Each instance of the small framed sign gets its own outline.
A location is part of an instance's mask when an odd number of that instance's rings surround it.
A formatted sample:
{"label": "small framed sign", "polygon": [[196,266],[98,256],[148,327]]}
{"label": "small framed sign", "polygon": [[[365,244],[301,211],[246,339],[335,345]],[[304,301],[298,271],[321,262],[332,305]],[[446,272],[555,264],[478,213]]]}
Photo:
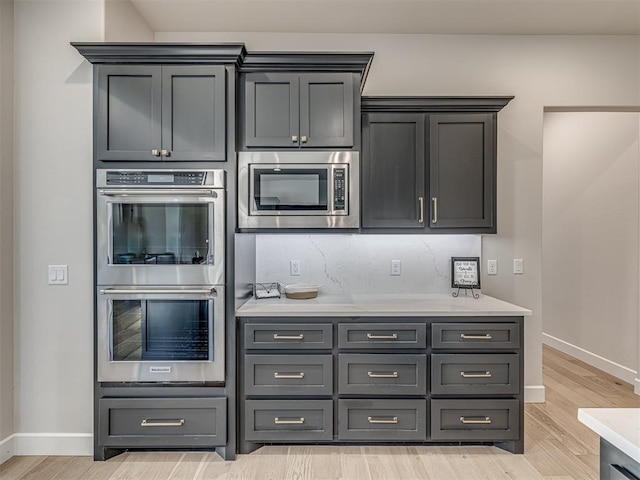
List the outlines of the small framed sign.
{"label": "small framed sign", "polygon": [[452,288],[465,289],[480,289],[480,262],[479,257],[452,257],[452,276]]}

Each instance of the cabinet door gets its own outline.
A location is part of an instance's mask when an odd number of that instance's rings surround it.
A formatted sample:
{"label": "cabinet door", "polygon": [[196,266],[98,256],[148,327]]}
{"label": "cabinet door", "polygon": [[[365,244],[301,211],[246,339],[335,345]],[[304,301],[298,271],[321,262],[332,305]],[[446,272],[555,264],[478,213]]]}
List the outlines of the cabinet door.
{"label": "cabinet door", "polygon": [[226,119],[225,96],[225,68],[221,66],[164,66],[162,70],[162,149],[168,151],[168,156],[163,155],[163,159],[171,161],[226,160],[225,144],[225,127]]}
{"label": "cabinet door", "polygon": [[[97,159],[107,161],[158,161],[161,148],[161,66],[99,66],[97,70],[98,80],[96,119]],[[155,156],[152,150],[158,151]]]}
{"label": "cabinet door", "polygon": [[423,114],[372,113],[363,116],[362,206],[362,228],[406,228],[425,229],[425,118]]}
{"label": "cabinet door", "polygon": [[484,228],[495,229],[495,134],[494,127],[496,114],[430,114],[430,147],[429,151],[430,173],[430,228]]}
{"label": "cabinet door", "polygon": [[299,141],[299,83],[298,74],[281,73],[251,73],[245,75],[244,86],[244,114],[245,146],[250,147],[286,147],[297,146]]}
{"label": "cabinet door", "polygon": [[305,147],[353,147],[354,127],[353,78],[351,74],[329,73],[325,74],[300,74],[300,146]]}

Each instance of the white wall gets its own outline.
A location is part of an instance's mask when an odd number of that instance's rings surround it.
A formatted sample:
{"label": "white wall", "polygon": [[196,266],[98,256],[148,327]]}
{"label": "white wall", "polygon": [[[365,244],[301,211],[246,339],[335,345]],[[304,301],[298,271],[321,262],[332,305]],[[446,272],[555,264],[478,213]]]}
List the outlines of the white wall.
{"label": "white wall", "polygon": [[153,42],[154,36],[153,32],[144,19],[129,0],[105,0],[104,31],[104,41],[111,42]]}
{"label": "white wall", "polygon": [[[103,41],[104,7],[102,0],[52,1],[19,0],[15,4],[15,246],[15,317],[16,407],[15,444],[16,454],[91,454],[93,422],[92,255],[92,68],[69,43],[73,41]],[[47,264],[69,264],[69,286],[47,286]]]}
{"label": "white wall", "polygon": [[[499,259],[499,275],[482,278],[483,292],[530,309],[534,315],[525,321],[525,381],[531,399],[543,400],[542,373],[542,287],[541,268],[543,107],[548,106],[574,106],[597,105],[626,106],[639,104],[639,46],[637,37],[577,36],[497,36],[307,34],[217,33],[188,34],[187,33],[156,33],[156,41],[244,41],[248,50],[296,50],[375,51],[375,56],[364,91],[364,95],[515,95],[515,99],[503,109],[498,118],[498,235],[483,237],[482,254],[483,259]],[[525,274],[516,276],[510,273],[513,258],[524,258]]]}
{"label": "white wall", "polygon": [[543,329],[546,343],[632,383],[637,376],[639,295],[638,271],[640,247],[639,238],[639,114],[629,112],[585,112],[569,113],[554,112],[544,114],[543,217],[543,302],[544,316]]}
{"label": "white wall", "polygon": [[[13,2],[1,1],[0,6],[0,252],[13,252],[13,92]],[[13,289],[13,254],[0,255],[0,464],[13,455],[14,411],[14,386]]]}
{"label": "white wall", "polygon": [[[331,294],[356,293],[391,293],[396,294],[451,293],[451,256],[480,257],[481,241],[480,236],[468,235],[358,235],[338,234],[316,235],[277,235],[258,235],[256,239],[256,282],[309,283],[321,285],[321,292]],[[401,276],[390,276],[391,260],[401,260]],[[300,276],[290,276],[290,260],[300,260]]]}

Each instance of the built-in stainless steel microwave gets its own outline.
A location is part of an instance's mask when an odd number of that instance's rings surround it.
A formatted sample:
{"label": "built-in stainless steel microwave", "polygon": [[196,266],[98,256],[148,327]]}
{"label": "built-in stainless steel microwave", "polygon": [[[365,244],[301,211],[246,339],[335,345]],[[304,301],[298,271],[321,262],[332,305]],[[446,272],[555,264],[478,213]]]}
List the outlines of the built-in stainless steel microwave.
{"label": "built-in stainless steel microwave", "polygon": [[290,152],[240,152],[238,164],[238,223],[240,229],[269,228],[359,228],[359,153],[350,151],[292,151]]}

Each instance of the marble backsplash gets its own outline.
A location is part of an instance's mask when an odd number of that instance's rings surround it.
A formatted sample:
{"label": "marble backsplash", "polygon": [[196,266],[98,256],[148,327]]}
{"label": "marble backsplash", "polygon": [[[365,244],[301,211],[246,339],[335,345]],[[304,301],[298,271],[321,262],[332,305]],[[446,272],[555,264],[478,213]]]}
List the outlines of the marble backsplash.
{"label": "marble backsplash", "polygon": [[[315,234],[311,235],[297,234],[256,235],[256,282],[278,282],[283,284],[300,283],[312,283],[322,285],[321,292],[336,294],[345,293],[451,293],[451,257],[479,257],[481,252],[481,237],[474,235],[395,235]],[[391,260],[401,260],[401,276],[391,276]],[[300,261],[300,276],[294,276],[290,274],[290,260]]]}

